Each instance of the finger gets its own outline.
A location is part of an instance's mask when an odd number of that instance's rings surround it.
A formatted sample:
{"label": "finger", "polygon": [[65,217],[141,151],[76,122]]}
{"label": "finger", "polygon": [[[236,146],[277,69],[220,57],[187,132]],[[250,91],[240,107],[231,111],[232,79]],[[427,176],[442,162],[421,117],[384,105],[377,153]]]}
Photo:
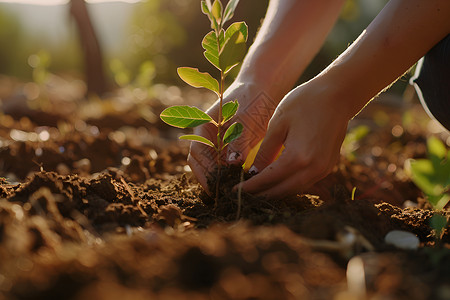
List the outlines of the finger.
{"label": "finger", "polygon": [[286,138],[286,130],[281,126],[271,127],[269,123],[269,127],[266,135],[258,151],[252,166],[249,170],[257,173],[261,171],[274,161],[281,149]]}
{"label": "finger", "polygon": [[258,196],[262,196],[274,199],[274,198],[281,199],[296,194],[305,190],[331,173],[332,170],[339,160],[339,152],[336,152],[331,160],[320,160],[312,163],[308,166],[299,170],[294,174],[285,180],[280,182],[257,194]]}
{"label": "finger", "polygon": [[328,173],[312,174],[310,172],[311,168],[306,168],[303,172],[301,171],[271,187],[257,194],[257,196],[261,196],[270,199],[283,199],[290,196],[300,193],[308,188],[316,182],[324,178]]}
{"label": "finger", "polygon": [[207,193],[210,195],[211,193],[208,187],[208,183],[206,175],[208,174],[208,172],[205,168],[203,164],[199,163],[192,155],[189,155],[187,161],[189,165],[197,180]]}
{"label": "finger", "polygon": [[192,142],[191,145],[191,149],[187,159],[187,161],[191,169],[198,181],[202,186],[209,195],[210,193],[208,188],[207,175],[212,171],[214,167],[215,157],[213,151],[207,146],[198,143]]}
{"label": "finger", "polygon": [[297,168],[292,168],[292,161],[291,156],[284,152],[280,157],[280,158],[265,168],[258,174],[247,180],[239,184],[245,192],[250,193],[259,193],[283,181],[297,171]]}

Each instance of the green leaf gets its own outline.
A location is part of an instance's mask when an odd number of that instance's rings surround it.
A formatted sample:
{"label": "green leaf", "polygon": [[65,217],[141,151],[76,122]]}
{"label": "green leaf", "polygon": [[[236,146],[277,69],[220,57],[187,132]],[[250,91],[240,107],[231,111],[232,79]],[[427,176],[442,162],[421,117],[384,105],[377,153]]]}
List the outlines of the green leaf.
{"label": "green leaf", "polygon": [[224,42],[227,42],[236,32],[240,32],[242,34],[237,37],[236,42],[237,43],[244,43],[247,41],[248,35],[248,28],[245,22],[235,22],[229,26],[225,32]]}
{"label": "green leaf", "polygon": [[436,213],[431,217],[430,222],[430,226],[436,231],[436,235],[439,237],[442,230],[446,228],[448,222],[447,217],[444,216],[444,215],[437,213]]}
{"label": "green leaf", "polygon": [[224,45],[219,54],[219,64],[220,68],[224,73],[225,75],[233,68],[241,62],[244,57],[246,53],[246,47],[247,33],[248,31],[247,26],[243,21],[238,23],[234,23],[226,30],[225,35]]}
{"label": "green leaf", "polygon": [[166,109],[160,114],[160,118],[166,123],[172,126],[180,128],[188,128],[195,127],[208,122],[212,121],[212,118],[207,114],[195,107],[187,106],[174,106]]}
{"label": "green leaf", "polygon": [[235,101],[231,101],[224,104],[222,108],[223,123],[227,122],[230,119],[235,115],[238,109],[239,105],[236,99]]}
{"label": "green leaf", "polygon": [[435,178],[435,170],[433,165],[431,161],[427,159],[419,159],[417,160],[411,161],[412,180],[425,194],[430,195],[434,195],[436,196],[442,194],[444,191],[442,184],[439,184],[439,178]]}
{"label": "green leaf", "polygon": [[448,151],[443,143],[435,137],[432,137],[427,140],[428,155],[428,159],[420,159],[411,161],[411,166],[412,180],[426,195],[433,208],[439,210],[443,208],[450,200],[450,151]]}
{"label": "green leaf", "polygon": [[217,80],[212,77],[209,73],[204,73],[200,72],[197,68],[181,67],[177,69],[178,74],[183,81],[192,86],[197,88],[202,87],[206,88],[211,90],[217,94],[219,94],[219,84]]}
{"label": "green leaf", "polygon": [[237,5],[239,2],[239,0],[230,0],[226,6],[224,13],[222,24],[223,24],[232,18]]}
{"label": "green leaf", "polygon": [[212,6],[212,7],[211,11],[212,15],[215,19],[218,24],[222,24],[221,23],[223,8],[222,4],[220,0],[215,0]]}
{"label": "green leaf", "polygon": [[[219,63],[219,44],[218,46],[217,36],[215,31],[211,31],[203,38],[202,43],[202,47],[205,49],[204,54],[208,61],[220,70]],[[224,32],[222,29],[219,35],[219,42],[222,46],[224,39]]]}
{"label": "green leaf", "polygon": [[211,28],[214,30],[219,31],[220,27],[219,29],[219,25],[216,19],[212,16],[211,23]]}
{"label": "green leaf", "polygon": [[240,123],[236,123],[233,123],[227,130],[224,135],[223,140],[223,144],[222,149],[231,142],[237,139],[242,133],[243,129],[243,125]]}
{"label": "green leaf", "polygon": [[212,7],[211,0],[203,0],[201,3],[201,9],[203,13],[207,15],[211,22],[211,28],[218,31],[219,30],[219,26],[216,19],[213,14],[212,11]]}
{"label": "green leaf", "polygon": [[433,136],[431,136],[427,141],[427,149],[429,154],[434,155],[441,159],[443,159],[446,157],[447,153],[446,147],[445,146],[443,142],[437,138]]}
{"label": "green leaf", "polygon": [[182,135],[184,136],[180,136],[179,139],[194,141],[202,143],[207,145],[213,148],[216,148],[214,144],[209,140],[204,137],[196,135]]}
{"label": "green leaf", "polygon": [[[201,8],[202,12],[208,16],[210,15],[211,7],[210,1],[207,2],[203,0],[202,2],[201,0]],[[209,7],[208,5],[209,2]]]}

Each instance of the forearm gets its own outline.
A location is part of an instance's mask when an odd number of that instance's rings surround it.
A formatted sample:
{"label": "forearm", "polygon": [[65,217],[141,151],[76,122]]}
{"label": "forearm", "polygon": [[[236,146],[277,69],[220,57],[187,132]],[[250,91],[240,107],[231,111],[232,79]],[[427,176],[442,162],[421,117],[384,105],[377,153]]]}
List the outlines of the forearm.
{"label": "forearm", "polygon": [[405,72],[423,55],[450,32],[450,0],[391,0],[375,19],[353,44],[316,78],[326,86],[336,90],[336,98],[341,102],[336,106],[345,108],[349,117],[354,116],[371,99]]}
{"label": "forearm", "polygon": [[251,81],[266,87],[266,91],[279,100],[291,89],[301,74],[319,50],[329,32],[338,18],[340,9],[345,0],[271,0],[265,19],[259,32],[244,61],[237,80],[245,83]]}

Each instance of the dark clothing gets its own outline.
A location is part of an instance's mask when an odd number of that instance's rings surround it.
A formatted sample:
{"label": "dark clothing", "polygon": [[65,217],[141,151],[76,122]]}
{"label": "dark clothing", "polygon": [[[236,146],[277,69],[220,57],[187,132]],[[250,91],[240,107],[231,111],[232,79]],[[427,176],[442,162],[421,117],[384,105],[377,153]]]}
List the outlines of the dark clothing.
{"label": "dark clothing", "polygon": [[446,129],[450,131],[450,35],[448,35],[430,50],[418,63],[415,74],[411,81],[415,88],[420,100],[426,111],[443,125]]}

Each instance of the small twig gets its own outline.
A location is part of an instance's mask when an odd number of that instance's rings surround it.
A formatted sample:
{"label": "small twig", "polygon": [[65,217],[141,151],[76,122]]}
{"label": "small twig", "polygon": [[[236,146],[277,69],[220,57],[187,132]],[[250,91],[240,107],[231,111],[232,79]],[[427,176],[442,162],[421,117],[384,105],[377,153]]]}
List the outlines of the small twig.
{"label": "small twig", "polygon": [[39,167],[40,171],[40,172],[44,172],[43,164],[42,162],[40,163],[33,159],[32,162],[34,163]]}

